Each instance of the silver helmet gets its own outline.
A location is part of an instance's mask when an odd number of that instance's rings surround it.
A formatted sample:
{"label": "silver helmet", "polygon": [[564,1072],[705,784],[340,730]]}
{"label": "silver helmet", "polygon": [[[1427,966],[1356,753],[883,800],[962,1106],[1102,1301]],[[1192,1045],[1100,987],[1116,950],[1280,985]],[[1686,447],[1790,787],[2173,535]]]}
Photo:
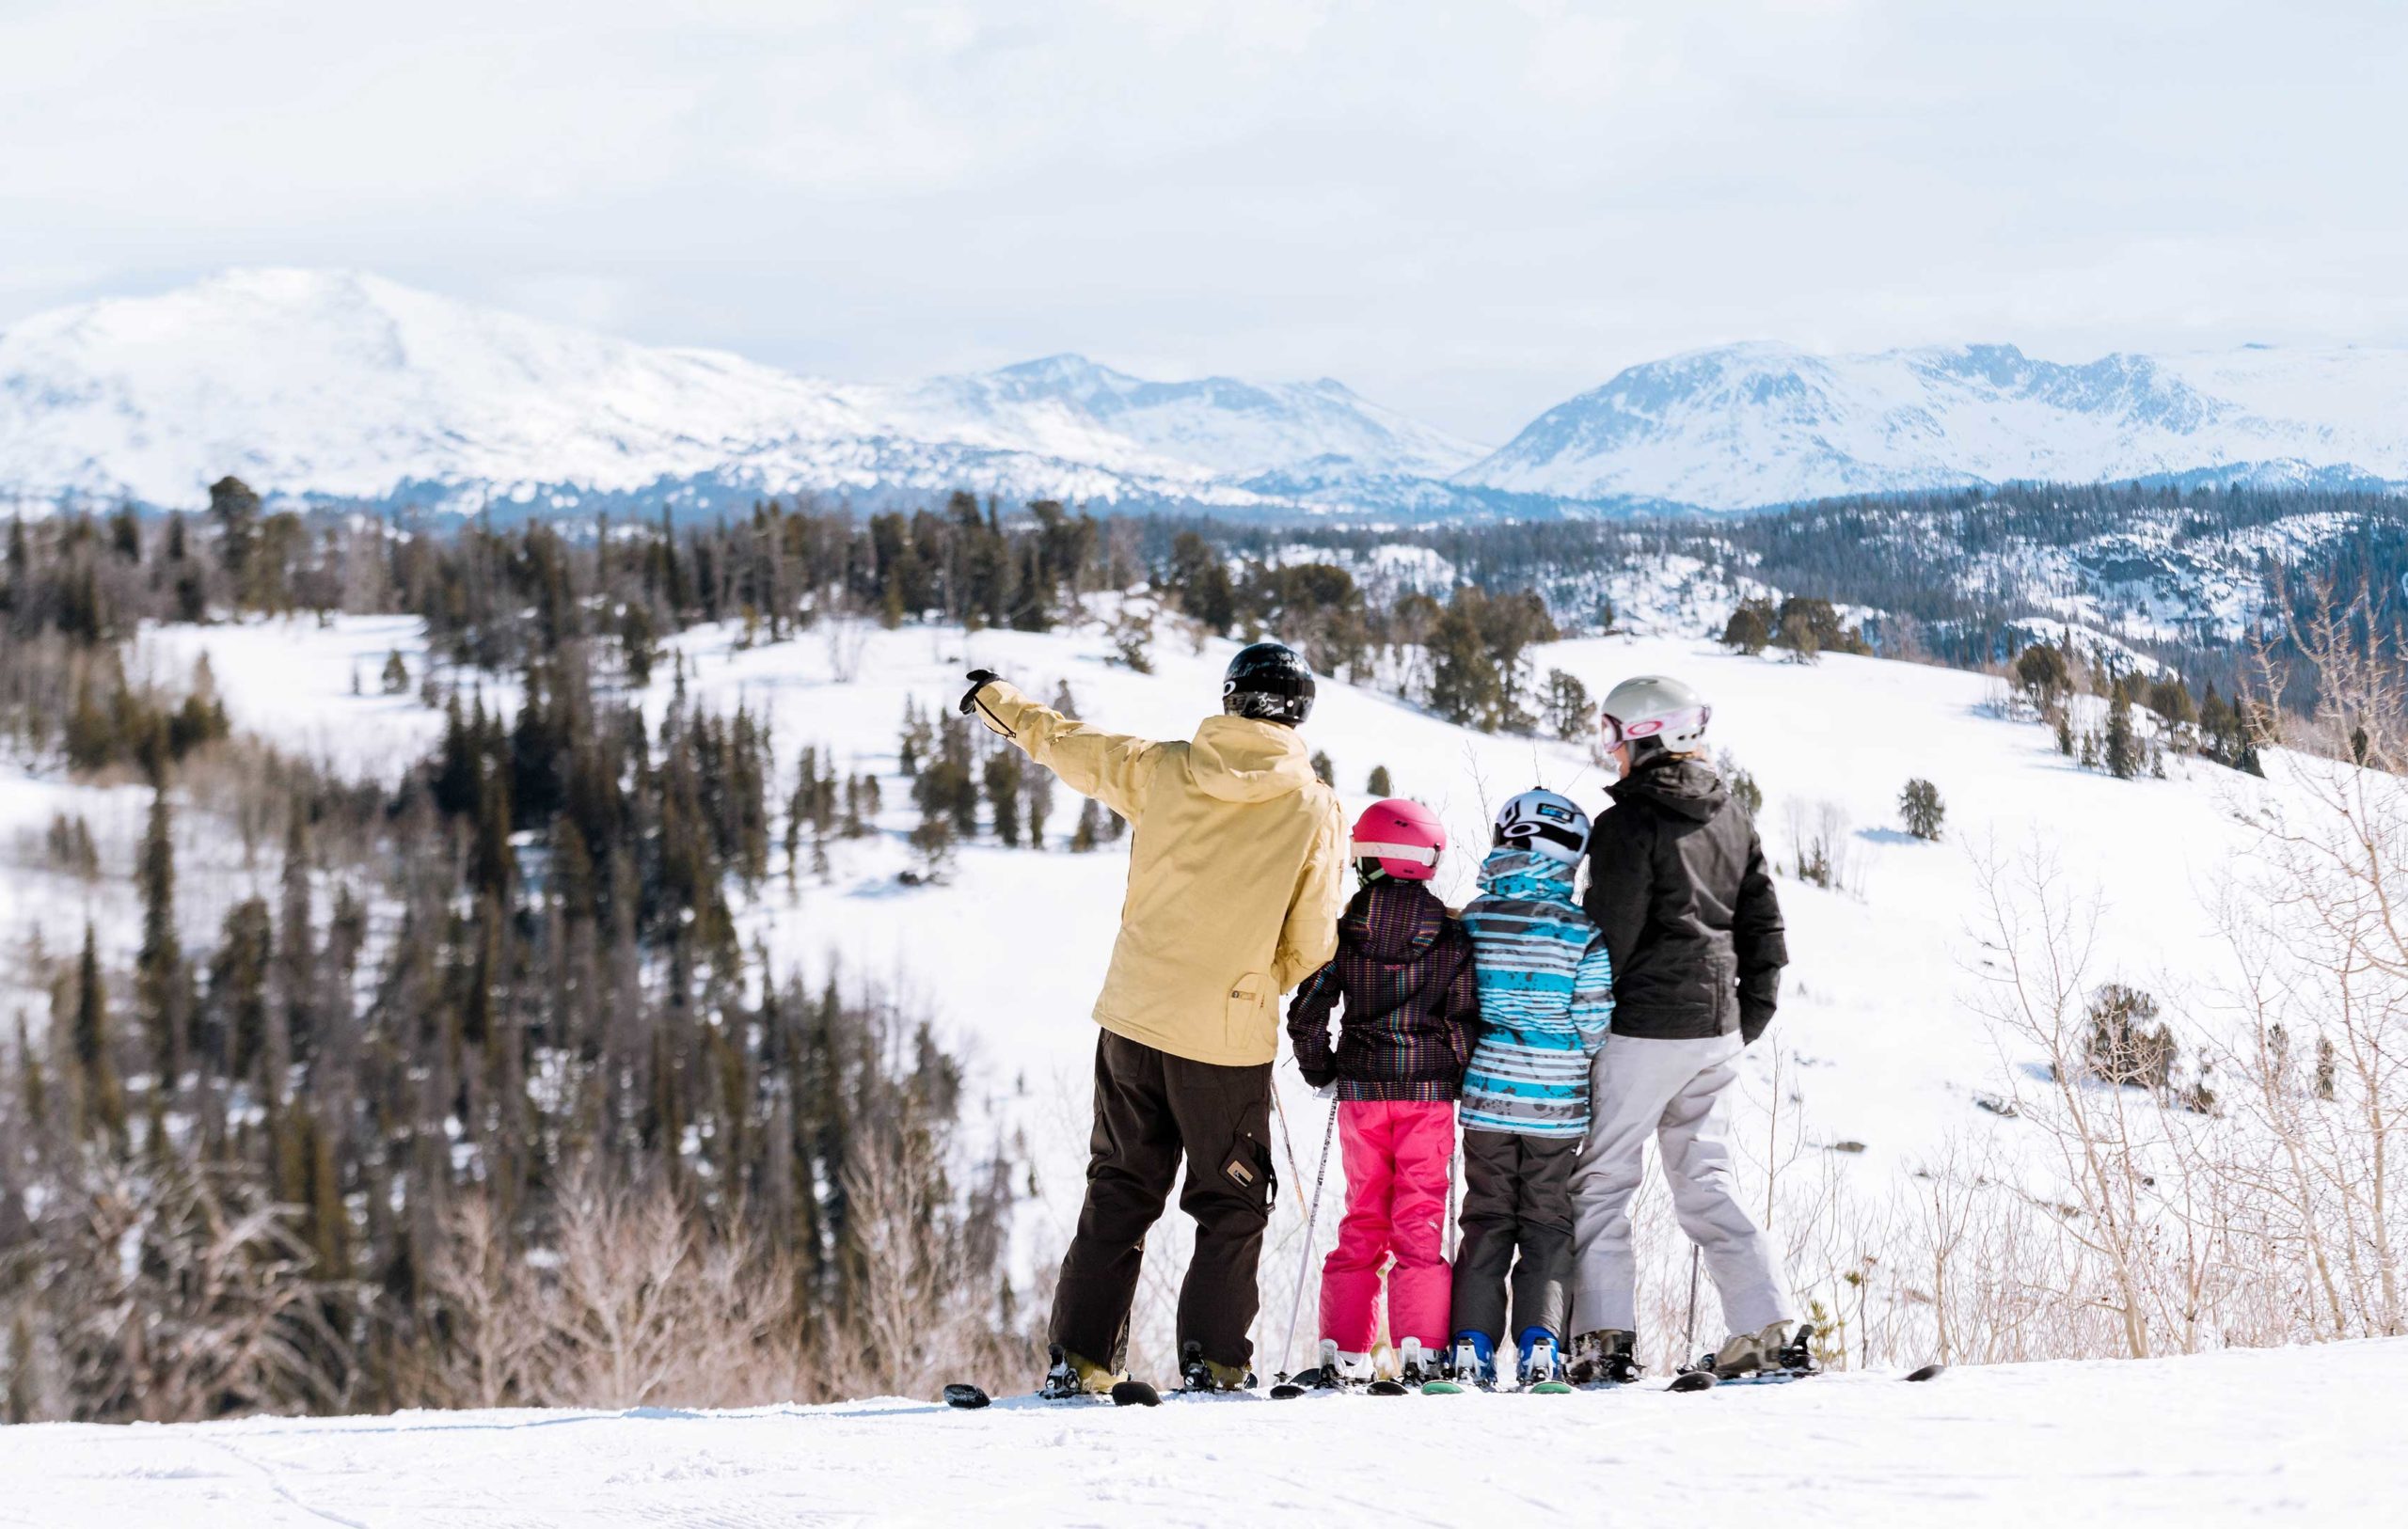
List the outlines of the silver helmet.
{"label": "silver helmet", "polygon": [[1505,803],[1495,819],[1493,844],[1523,849],[1567,863],[1576,863],[1585,853],[1592,828],[1590,816],[1573,801],[1552,791],[1534,789],[1517,795]]}
{"label": "silver helmet", "polygon": [[1671,752],[1684,753],[1702,748],[1712,710],[1695,689],[1681,680],[1658,675],[1644,675],[1626,679],[1613,687],[1601,706],[1599,724],[1601,749],[1608,754],[1624,742],[1635,745],[1653,739]]}

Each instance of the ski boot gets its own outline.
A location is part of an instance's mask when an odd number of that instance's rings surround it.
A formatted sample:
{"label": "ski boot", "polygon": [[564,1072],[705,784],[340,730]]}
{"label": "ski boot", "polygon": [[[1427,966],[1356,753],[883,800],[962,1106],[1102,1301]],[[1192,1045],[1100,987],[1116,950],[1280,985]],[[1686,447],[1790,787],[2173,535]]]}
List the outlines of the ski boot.
{"label": "ski boot", "polygon": [[1486,1333],[1467,1331],[1456,1334],[1443,1369],[1443,1379],[1459,1387],[1468,1386],[1483,1391],[1494,1391],[1497,1385],[1493,1342]]}
{"label": "ski boot", "polygon": [[1061,1400],[1083,1396],[1106,1396],[1126,1378],[1067,1350],[1058,1344],[1050,1347],[1050,1365],[1037,1392],[1039,1397],[1051,1400]]}
{"label": "ski boot", "polygon": [[1573,1388],[1563,1379],[1556,1336],[1546,1330],[1533,1327],[1523,1331],[1518,1336],[1520,1389],[1529,1393],[1549,1395],[1567,1393]]}
{"label": "ski boot", "polygon": [[1256,1377],[1250,1369],[1241,1365],[1233,1366],[1207,1359],[1203,1354],[1199,1341],[1190,1340],[1181,1345],[1181,1390],[1188,1394],[1231,1393],[1249,1391],[1256,1385]]}
{"label": "ski boot", "polygon": [[1810,1324],[1780,1320],[1752,1332],[1733,1334],[1707,1363],[1719,1381],[1756,1376],[1766,1379],[1800,1378],[1817,1373],[1821,1369],[1811,1349],[1815,1329]]}
{"label": "ski boot", "polygon": [[1605,1329],[1575,1334],[1566,1377],[1576,1387],[1603,1387],[1633,1383],[1642,1376],[1643,1368],[1635,1361],[1635,1333],[1625,1330]]}
{"label": "ski boot", "polygon": [[1354,1353],[1339,1351],[1336,1340],[1323,1338],[1321,1343],[1320,1387],[1326,1389],[1354,1389],[1367,1386],[1377,1378],[1373,1357],[1369,1353]]}
{"label": "ski boot", "polygon": [[1424,1349],[1418,1339],[1405,1338],[1398,1347],[1399,1379],[1405,1387],[1417,1389],[1441,1378],[1442,1368],[1436,1356]]}

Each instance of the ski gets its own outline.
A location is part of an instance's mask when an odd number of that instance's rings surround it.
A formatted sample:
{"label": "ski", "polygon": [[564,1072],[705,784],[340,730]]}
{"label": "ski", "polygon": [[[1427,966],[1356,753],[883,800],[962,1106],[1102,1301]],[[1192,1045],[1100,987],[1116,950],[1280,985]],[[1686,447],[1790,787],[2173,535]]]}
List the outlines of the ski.
{"label": "ski", "polygon": [[[1382,1378],[1364,1382],[1334,1383],[1313,1378],[1314,1372],[1307,1372],[1279,1381],[1270,1389],[1269,1395],[1274,1400],[1295,1400],[1309,1395],[1341,1395],[1350,1394],[1381,1397],[1392,1397],[1412,1395],[1418,1391],[1424,1394],[1448,1394],[1464,1389],[1450,1382],[1434,1380],[1418,1386],[1400,1379]],[[1431,1391],[1432,1386],[1445,1387],[1443,1392]]]}
{"label": "ski", "polygon": [[[1108,1393],[1080,1392],[1050,1395],[1042,1391],[1025,1394],[1026,1400],[1058,1404],[1094,1405],[1108,1402],[1117,1407],[1160,1405],[1162,1397],[1156,1388],[1144,1381],[1130,1379],[1117,1382]],[[994,1398],[983,1388],[974,1383],[957,1382],[944,1385],[941,1397],[947,1407],[969,1411],[992,1406]]]}
{"label": "ski", "polygon": [[1111,1400],[1116,1407],[1140,1406],[1149,1407],[1160,1406],[1163,1398],[1155,1387],[1142,1380],[1123,1379],[1113,1386],[1108,1394]]}
{"label": "ski", "polygon": [[1450,1395],[1465,1394],[1469,1388],[1456,1382],[1445,1379],[1434,1379],[1423,1382],[1419,1389],[1423,1395]]}
{"label": "ski", "polygon": [[1800,1324],[1790,1342],[1774,1356],[1778,1363],[1771,1368],[1753,1368],[1726,1374],[1717,1369],[1714,1355],[1708,1354],[1675,1377],[1668,1391],[1691,1392],[1733,1385],[1766,1385],[1782,1384],[1816,1376],[1823,1371],[1811,1348],[1816,1331],[1812,1324]]}

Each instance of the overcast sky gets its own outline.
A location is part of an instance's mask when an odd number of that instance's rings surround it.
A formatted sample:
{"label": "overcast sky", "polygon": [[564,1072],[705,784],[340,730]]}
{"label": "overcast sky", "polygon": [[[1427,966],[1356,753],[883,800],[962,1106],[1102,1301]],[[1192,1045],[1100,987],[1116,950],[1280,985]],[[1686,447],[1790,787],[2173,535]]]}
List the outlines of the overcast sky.
{"label": "overcast sky", "polygon": [[230,264],[342,265],[648,341],[717,345],[814,374],[887,380],[1074,350],[1148,375],[1330,376],[1471,436],[1498,441],[1539,410],[1639,359],[1747,338],[1846,349],[1997,339],[2054,357],[2253,340],[2408,342],[2408,4],[2157,0],[1565,4],[1538,0],[1080,0],[936,6],[696,0],[367,4],[0,0],[0,321],[99,293],[156,291]]}

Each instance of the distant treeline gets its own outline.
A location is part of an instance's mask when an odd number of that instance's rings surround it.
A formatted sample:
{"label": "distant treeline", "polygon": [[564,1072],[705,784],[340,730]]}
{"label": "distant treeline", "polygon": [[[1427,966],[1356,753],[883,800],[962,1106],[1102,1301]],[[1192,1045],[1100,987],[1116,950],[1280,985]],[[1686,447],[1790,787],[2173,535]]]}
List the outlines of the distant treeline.
{"label": "distant treeline", "polygon": [[[1874,651],[1977,669],[2005,663],[2032,639],[2030,619],[2044,612],[2036,570],[2016,570],[2014,554],[2090,548],[2103,539],[2131,536],[2134,545],[2098,548],[2102,575],[2147,581],[2159,561],[2194,556],[2262,585],[2274,610],[2307,613],[2330,587],[2344,603],[2365,589],[2377,624],[2395,632],[2408,617],[2408,497],[2370,491],[2036,483],[1827,500],[1770,513],[1704,519],[1556,520],[1437,528],[1263,527],[1156,520],[1137,544],[1155,562],[1180,534],[1197,534],[1237,556],[1265,556],[1279,548],[1323,548],[1363,559],[1381,546],[1423,546],[1449,560],[1458,581],[1491,591],[1532,589],[1547,591],[1558,621],[1590,619],[1602,575],[1678,556],[1796,594],[1879,612],[1863,626]],[[2195,688],[2240,692],[2257,682],[2255,647],[2261,637],[2302,676],[2287,703],[2305,709],[2312,681],[2283,620],[2238,636],[2194,631],[2131,644],[2178,669]],[[2277,536],[2255,551],[2248,533],[2304,517],[2329,517],[2337,530],[2306,554],[2289,555]]]}

